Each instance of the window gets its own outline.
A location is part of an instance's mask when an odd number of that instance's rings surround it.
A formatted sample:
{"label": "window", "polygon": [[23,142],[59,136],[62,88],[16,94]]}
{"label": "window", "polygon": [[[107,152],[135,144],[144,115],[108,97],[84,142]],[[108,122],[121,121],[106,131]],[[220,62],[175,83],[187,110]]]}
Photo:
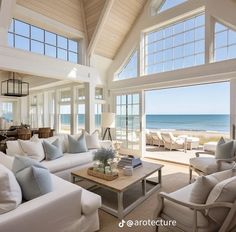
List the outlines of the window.
{"label": "window", "polygon": [[214,61],[218,61],[236,58],[236,31],[233,30],[228,27],[224,26],[224,25],[217,22],[215,24],[215,28],[214,47]]}
{"label": "window", "polygon": [[158,10],[158,13],[160,13],[164,11],[174,7],[187,1],[188,0],[164,0],[161,4]]}
{"label": "window", "polygon": [[103,88],[96,87],[95,92],[95,99],[102,100],[103,98]]}
{"label": "window", "polygon": [[96,129],[100,129],[101,127],[101,120],[102,108],[102,104],[98,103],[96,104],[95,105],[95,127]]}
{"label": "window", "polygon": [[11,26],[8,33],[8,46],[13,47],[20,49],[33,52],[51,57],[60,59],[74,63],[78,63],[79,58],[78,49],[79,45],[78,42],[62,36],[56,34],[31,25],[15,19],[13,19]]}
{"label": "window", "polygon": [[185,20],[151,32],[147,33],[145,37],[145,73],[148,74],[159,73],[193,66],[200,65],[205,63],[205,18],[204,14],[202,14]]}
{"label": "window", "polygon": [[14,117],[14,102],[0,102],[0,117],[3,118],[8,121],[8,122],[13,121]]}
{"label": "window", "polygon": [[137,77],[138,75],[137,71],[138,67],[137,61],[138,55],[137,49],[136,52],[135,50],[131,56],[128,61],[117,75],[116,81],[117,80],[121,80],[131,78]]}
{"label": "window", "polygon": [[69,89],[65,89],[60,91],[59,108],[59,133],[63,133],[70,134],[71,132],[70,125],[71,127],[71,90]]}
{"label": "window", "polygon": [[43,127],[43,119],[44,113],[43,109],[44,103],[43,98],[43,94],[37,94],[35,95],[31,95],[30,98],[30,124],[32,128],[36,128]]}
{"label": "window", "polygon": [[84,128],[85,130],[85,88],[83,87],[78,87],[76,93],[77,94],[76,97],[77,101],[76,102],[77,106],[76,111],[76,129],[77,133],[80,133]]}

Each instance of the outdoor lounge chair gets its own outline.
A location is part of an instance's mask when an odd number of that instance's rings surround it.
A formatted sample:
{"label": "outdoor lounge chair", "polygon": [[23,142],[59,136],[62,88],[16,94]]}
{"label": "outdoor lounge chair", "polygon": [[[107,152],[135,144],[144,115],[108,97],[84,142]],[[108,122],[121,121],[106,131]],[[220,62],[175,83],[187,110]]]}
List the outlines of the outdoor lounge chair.
{"label": "outdoor lounge chair", "polygon": [[173,136],[174,135],[170,132],[162,132],[161,135],[163,139],[164,143],[165,150],[166,149],[167,149],[171,151],[174,150],[183,149],[185,153],[186,152],[187,146],[186,139],[184,138],[180,138]]}
{"label": "outdoor lounge chair", "polygon": [[151,138],[152,136],[153,145],[157,145],[159,147],[164,146],[164,141],[163,140],[160,132],[150,132]]}
{"label": "outdoor lounge chair", "polygon": [[149,134],[151,133],[146,133],[146,145],[153,145],[153,140],[151,135]]}

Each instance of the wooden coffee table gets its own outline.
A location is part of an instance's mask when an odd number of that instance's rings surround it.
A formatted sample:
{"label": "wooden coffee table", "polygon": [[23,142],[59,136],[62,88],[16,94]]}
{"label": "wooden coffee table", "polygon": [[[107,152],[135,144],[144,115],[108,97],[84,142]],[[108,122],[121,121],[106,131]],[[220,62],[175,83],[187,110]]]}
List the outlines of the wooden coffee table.
{"label": "wooden coffee table", "polygon": [[[163,165],[146,162],[143,162],[143,166],[139,168],[135,169],[132,176],[123,176],[123,170],[119,170],[119,177],[112,181],[107,181],[87,174],[87,168],[72,172],[71,172],[73,183],[75,183],[79,180],[85,180],[91,182],[95,185],[99,187],[107,189],[116,193],[117,195],[117,210],[108,206],[103,204],[101,209],[121,219],[135,208],[151,195],[151,194],[159,189],[161,185],[161,170]],[[133,186],[139,182],[141,182],[142,194],[140,197],[131,204],[125,208],[123,204],[123,196],[125,191],[129,189]],[[152,183],[152,188],[147,191],[147,183]],[[156,172],[158,172],[158,176],[154,178],[154,177],[150,178],[151,175]]]}

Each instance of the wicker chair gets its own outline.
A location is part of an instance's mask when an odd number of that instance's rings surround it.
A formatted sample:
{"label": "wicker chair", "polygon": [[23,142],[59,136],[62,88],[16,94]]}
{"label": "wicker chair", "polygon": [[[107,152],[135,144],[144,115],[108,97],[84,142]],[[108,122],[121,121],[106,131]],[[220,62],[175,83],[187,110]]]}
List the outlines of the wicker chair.
{"label": "wicker chair", "polygon": [[31,137],[31,130],[26,128],[20,128],[22,129],[17,129],[17,138],[23,140],[29,140]]}
{"label": "wicker chair", "polygon": [[51,130],[52,132],[51,128],[39,128],[38,132],[39,136],[37,137],[42,138],[48,138],[52,136],[52,134]]}

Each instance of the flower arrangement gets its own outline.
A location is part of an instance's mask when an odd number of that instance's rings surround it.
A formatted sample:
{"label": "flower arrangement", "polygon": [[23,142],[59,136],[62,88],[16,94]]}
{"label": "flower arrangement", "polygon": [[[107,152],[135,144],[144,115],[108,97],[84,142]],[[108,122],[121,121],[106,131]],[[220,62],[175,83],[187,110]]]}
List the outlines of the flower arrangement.
{"label": "flower arrangement", "polygon": [[98,169],[96,170],[102,172],[105,174],[108,172],[112,172],[112,166],[113,160],[115,157],[116,151],[111,148],[100,148],[94,153],[94,157],[93,160],[96,161],[97,161],[95,165],[97,166],[94,168]]}

